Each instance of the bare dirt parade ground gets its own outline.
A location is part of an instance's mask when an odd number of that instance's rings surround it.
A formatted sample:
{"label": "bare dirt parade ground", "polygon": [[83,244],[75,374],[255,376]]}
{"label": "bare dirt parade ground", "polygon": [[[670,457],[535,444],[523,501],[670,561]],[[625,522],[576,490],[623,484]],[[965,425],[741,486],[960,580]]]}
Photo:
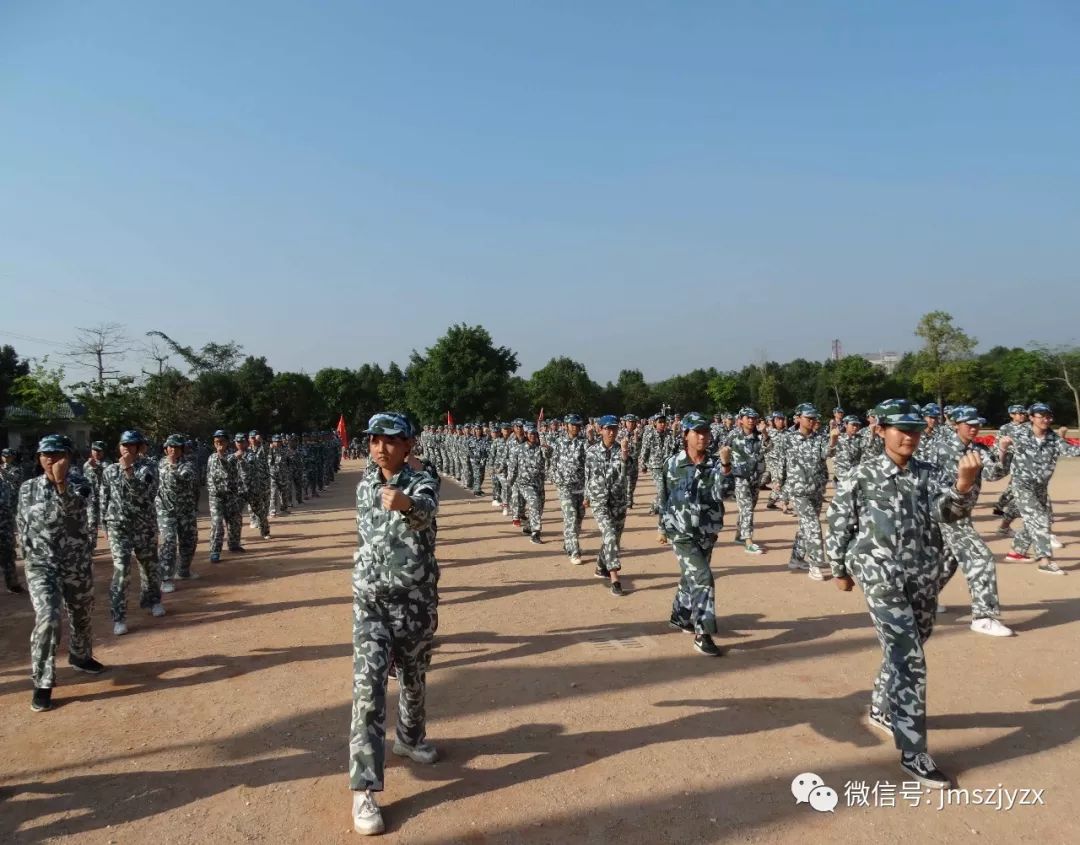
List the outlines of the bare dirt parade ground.
{"label": "bare dirt parade ground", "polygon": [[[785,567],[796,520],[758,504],[756,537],[769,552],[754,558],[733,543],[734,502],[713,559],[723,657],[713,660],[693,652],[690,638],[666,625],[679,570],[671,550],[655,542],[655,518],[645,515],[653,487],[643,473],[624,537],[624,598],[615,598],[592,573],[599,537],[590,512],[585,523],[586,566],[573,567],[563,554],[557,496],[549,487],[542,547],[535,547],[497,511],[444,478],[437,547],[442,570],[439,642],[428,678],[428,733],[444,758],[428,768],[388,755],[387,789],[380,795],[391,843],[958,842],[1076,843],[1080,835],[1074,804],[1080,761],[1080,461],[1064,460],[1051,486],[1066,578],[1042,575],[1030,564],[1003,563],[1009,541],[997,536],[990,509],[1004,483],[985,484],[976,523],[996,555],[1004,622],[1018,631],[1016,638],[996,639],[971,633],[967,587],[959,572],[941,598],[948,605],[928,646],[930,751],[966,789],[1042,790],[1041,803],[998,810],[990,806],[938,806],[938,795],[907,796],[892,741],[865,722],[870,687],[881,654],[860,592],[844,593]],[[165,597],[168,617],[156,620],[137,608],[137,583],[132,585],[129,636],[112,636],[107,595],[111,564],[103,541],[95,558],[95,655],[110,668],[102,677],[81,676],[66,665],[66,630],[57,663],[56,710],[31,713],[27,642],[33,617],[27,596],[0,594],[0,842],[334,843],[360,841],[351,829],[346,761],[351,691],[351,554],[355,544],[354,491],[361,463],[347,461],[329,492],[273,523],[273,541],[259,541],[245,524],[246,555],[225,555],[219,567],[208,564],[205,502],[194,568],[202,577]],[[819,812],[792,797],[792,778],[813,771],[840,795],[835,812]],[[862,782],[867,806],[848,806]],[[397,690],[391,682],[390,738]]]}

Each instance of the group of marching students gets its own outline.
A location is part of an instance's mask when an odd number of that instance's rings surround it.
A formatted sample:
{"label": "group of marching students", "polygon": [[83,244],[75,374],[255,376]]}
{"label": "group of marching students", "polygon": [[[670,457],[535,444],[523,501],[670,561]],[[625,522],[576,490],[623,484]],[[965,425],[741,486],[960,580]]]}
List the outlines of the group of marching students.
{"label": "group of marching students", "polygon": [[211,520],[209,563],[219,564],[225,539],[229,552],[244,553],[241,537],[244,507],[249,508],[251,527],[270,540],[269,518],[287,515],[291,506],[321,493],[341,464],[341,447],[332,431],[293,436],[274,434],[267,445],[257,431],[229,436],[223,429],[213,433],[213,451],[207,455],[189,438],[176,433],[163,440],[161,458],[151,454],[151,444],[140,431],[132,429],[120,435],[113,461],[103,440],[92,442],[88,459],[80,466],[73,442],[62,434],[45,435],[37,444],[33,477],[26,478],[14,450],[5,449],[0,477],[0,559],[8,592],[23,593],[16,569],[16,552],[20,551],[35,618],[31,636],[32,710],[51,710],[62,606],[70,620],[69,665],[76,670],[97,675],[106,669],[93,655],[91,620],[94,600],[92,560],[102,528],[114,564],[109,596],[114,636],[128,634],[127,594],[132,564],[137,563],[141,580],[139,606],[158,619],[167,615],[162,595],[174,592],[178,583],[199,577],[191,568],[197,545],[197,516],[202,485],[207,487]]}

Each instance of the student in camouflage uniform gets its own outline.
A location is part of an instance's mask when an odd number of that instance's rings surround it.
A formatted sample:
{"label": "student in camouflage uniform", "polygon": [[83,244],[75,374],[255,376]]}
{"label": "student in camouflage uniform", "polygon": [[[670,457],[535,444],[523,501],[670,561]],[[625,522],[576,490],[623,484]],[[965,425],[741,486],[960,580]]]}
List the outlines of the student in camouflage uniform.
{"label": "student in camouflage uniform", "polygon": [[2,569],[6,588],[9,592],[18,594],[25,592],[18,579],[15,553],[16,539],[16,514],[18,498],[17,490],[4,481],[0,479],[0,569]]}
{"label": "student in camouflage uniform", "polygon": [[[507,497],[507,515],[511,516],[515,527],[522,527],[522,520],[525,515],[524,500],[520,491],[517,486],[509,482],[509,478],[504,486]],[[512,432],[511,437],[508,441],[509,445],[505,457],[508,475],[510,463],[517,451],[524,447],[525,435],[523,419],[514,419],[512,425]]]}
{"label": "student in camouflage uniform", "polygon": [[16,495],[23,480],[23,472],[21,468],[18,464],[18,457],[15,451],[5,447],[0,453],[2,464],[0,464],[0,483],[5,483],[11,487]]}
{"label": "student in camouflage uniform", "polygon": [[943,551],[939,526],[968,518],[975,500],[974,483],[982,468],[982,460],[974,453],[966,453],[958,463],[955,487],[939,467],[912,458],[925,422],[907,400],[888,400],[876,409],[885,453],[862,463],[843,478],[826,516],[829,525],[828,558],[839,589],[849,592],[856,582],[863,591],[884,656],[872,690],[870,723],[891,734],[901,754],[901,769],[926,786],[943,789],[951,783],[927,752],[926,707],[927,674],[924,645],[932,632],[942,571]]}
{"label": "student in camouflage uniform", "polygon": [[1016,506],[1024,521],[1023,529],[1015,534],[1012,550],[1005,558],[1013,562],[1030,562],[1028,554],[1033,548],[1038,570],[1046,574],[1059,575],[1066,574],[1052,558],[1051,509],[1048,494],[1048,487],[1059,457],[1080,457],[1080,445],[1071,445],[1065,438],[1068,430],[1064,427],[1052,432],[1053,412],[1046,403],[1035,403],[1028,409],[1031,423],[1030,430],[1023,430],[1010,446],[1012,453],[1012,486]]}
{"label": "student in camouflage uniform", "polygon": [[815,424],[819,419],[819,413],[813,405],[806,404],[799,407],[799,428],[787,434],[784,450],[784,467],[785,489],[798,517],[799,525],[796,533],[788,566],[792,570],[806,569],[812,580],[825,580],[824,562],[820,516],[828,479],[827,460],[833,453],[838,434],[834,432],[827,437],[815,432]]}
{"label": "student in camouflage uniform", "polygon": [[491,491],[491,507],[496,508],[502,508],[502,480],[497,469],[501,464],[501,456],[506,447],[505,438],[509,432],[509,427],[505,424],[500,425],[493,425],[490,431],[490,441],[487,454],[487,474],[490,479]]}
{"label": "student in camouflage uniform", "polygon": [[410,422],[399,414],[375,414],[364,432],[370,436],[370,460],[357,487],[358,548],[354,556],[353,583],[353,701],[349,748],[349,778],[353,796],[352,818],[356,832],[367,835],[381,833],[385,825],[373,794],[383,789],[387,672],[391,654],[396,665],[400,689],[399,710],[393,753],[420,763],[435,763],[438,751],[426,739],[425,696],[432,640],[438,624],[438,591],[439,569],[435,556],[434,522],[439,504],[437,481],[414,459],[408,460],[414,440]]}
{"label": "student in camouflage uniform", "polygon": [[861,423],[858,417],[850,415],[843,418],[842,432],[836,442],[834,458],[834,475],[837,482],[853,468],[860,463],[862,441],[860,435]]}
{"label": "student in camouflage uniform", "polygon": [[[971,631],[1001,637],[1011,636],[1013,632],[999,621],[1000,611],[994,556],[976,531],[970,516],[958,521],[941,525],[941,531],[947,554],[946,563],[939,594],[960,566],[967,581],[972,603]],[[977,454],[982,464],[982,470],[973,483],[972,495],[976,503],[981,489],[981,482],[998,480],[1006,474],[1011,458],[1007,450],[1012,442],[1009,437],[1002,438],[993,452],[975,440],[984,421],[973,406],[959,406],[952,409],[951,422],[956,425],[956,430],[944,426],[937,440],[937,449],[930,462],[940,467],[948,477],[956,477],[960,460],[967,454]]]}
{"label": "student in camouflage uniform", "polygon": [[699,413],[690,412],[681,419],[685,448],[667,462],[661,484],[660,506],[662,528],[670,542],[679,564],[681,576],[674,600],[670,621],[671,626],[695,635],[694,648],[707,656],[718,656],[722,653],[711,637],[716,631],[714,578],[711,569],[711,555],[723,523],[723,478],[732,471],[730,446],[721,446],[716,457],[710,455],[711,434],[707,419]]}
{"label": "student in camouflage uniform", "polygon": [[642,438],[639,462],[649,473],[655,486],[654,499],[649,511],[649,515],[659,515],[659,497],[664,469],[669,458],[678,451],[675,444],[675,439],[669,429],[667,418],[658,413],[653,419],[653,424],[645,429]]}
{"label": "student in camouflage uniform", "polygon": [[102,507],[113,561],[113,576],[110,591],[111,609],[115,636],[126,634],[127,585],[133,556],[138,560],[141,581],[140,606],[156,617],[165,616],[165,609],[161,601],[160,576],[157,545],[157,528],[155,502],[159,481],[156,465],[146,457],[147,445],[145,437],[138,430],[127,430],[120,437],[120,459],[104,470]]}
{"label": "student in camouflage uniform", "polygon": [[108,463],[105,459],[106,444],[101,440],[92,442],[90,456],[83,466],[83,475],[91,485],[93,493],[88,513],[90,522],[90,529],[89,540],[91,555],[96,549],[99,528],[101,524],[101,489],[104,470]]}
{"label": "student in camouflage uniform", "polygon": [[[1008,407],[1010,421],[1000,427],[997,434],[998,439],[1008,437],[1014,441],[1023,433],[1030,431],[1030,425],[1027,414],[1027,408],[1021,404],[1015,404]],[[1007,533],[1012,520],[1018,517],[1020,513],[1016,510],[1011,480],[999,497],[993,511],[996,516],[1003,517],[1000,533]]]}
{"label": "student in camouflage uniform", "polygon": [[483,497],[483,486],[491,444],[491,439],[487,427],[478,425],[476,428],[471,451],[469,457],[473,483],[472,490],[475,497]]}
{"label": "student in camouflage uniform", "polygon": [[921,436],[918,449],[914,457],[919,460],[932,463],[938,451],[939,442],[946,428],[941,425],[942,410],[936,403],[928,403],[920,409],[927,425]]}
{"label": "student in camouflage uniform", "polygon": [[252,513],[251,526],[259,528],[262,539],[270,539],[268,515],[269,507],[269,472],[261,456],[255,451],[249,448],[249,438],[241,432],[234,437],[236,451],[235,456],[240,478],[240,487],[244,495],[244,499],[250,508]]}
{"label": "student in camouflage uniform", "polygon": [[155,501],[157,517],[159,545],[159,564],[161,575],[161,592],[168,593],[174,592],[173,578],[192,579],[191,564],[197,542],[196,506],[198,478],[194,464],[185,457],[185,443],[182,435],[174,434],[167,438],[164,445],[166,454],[158,463],[159,484]]}
{"label": "student in camouflage uniform", "polygon": [[566,435],[555,443],[552,458],[553,480],[558,492],[564,527],[564,550],[573,565],[582,565],[580,537],[581,527],[584,516],[586,443],[582,434],[583,418],[575,413],[565,417]]}
{"label": "student in camouflage uniform", "polygon": [[540,443],[536,426],[530,422],[523,425],[526,441],[512,453],[508,467],[508,480],[512,487],[516,488],[524,499],[529,526],[522,526],[522,533],[531,536],[531,543],[542,544],[541,536],[542,518],[545,501],[545,490],[544,455]]}
{"label": "student in camouflage uniform", "polygon": [[874,410],[869,410],[867,414],[868,423],[860,434],[860,442],[859,447],[860,463],[871,461],[884,453],[884,444],[879,432],[877,419],[874,414]]}
{"label": "student in camouflage uniform", "polygon": [[304,502],[304,483],[305,475],[303,454],[300,449],[300,444],[296,435],[292,434],[289,438],[288,446],[289,466],[292,484],[292,499],[290,506],[294,505],[298,506]]}
{"label": "student in camouflage uniform", "polygon": [[633,414],[626,414],[621,419],[623,427],[619,433],[619,441],[629,441],[626,481],[627,485],[627,507],[631,510],[634,506],[634,496],[638,480],[642,433],[639,427],[639,418]]}
{"label": "student in camouflage uniform", "polygon": [[228,451],[228,435],[224,430],[217,430],[213,436],[215,451],[207,460],[207,479],[210,519],[210,563],[219,563],[223,542],[226,538],[230,552],[244,552],[241,542],[242,522],[242,503],[238,465],[233,454]]}
{"label": "student in camouflage uniform", "polygon": [[769,414],[769,435],[764,444],[766,467],[770,480],[771,491],[766,505],[767,509],[777,509],[782,507],[787,513],[786,502],[783,494],[784,476],[783,453],[787,435],[787,419],[785,413],[774,411]]}
{"label": "student in camouflage uniform", "polygon": [[738,507],[738,524],[736,530],[735,542],[743,544],[746,554],[762,555],[765,550],[753,541],[754,525],[754,514],[765,469],[763,432],[767,431],[760,423],[759,415],[753,408],[745,407],[738,412],[736,429],[726,437],[726,444],[730,449],[732,471],[735,481],[735,496]]}
{"label": "student in camouflage uniform", "polygon": [[271,439],[271,445],[267,456],[270,484],[270,515],[274,517],[287,515],[289,511],[288,502],[288,489],[291,484],[287,454],[280,435],[275,433]]}
{"label": "student in camouflage uniform", "polygon": [[89,524],[88,513],[92,492],[90,484],[72,464],[73,446],[66,436],[49,434],[38,443],[38,459],[44,473],[22,484],[19,493],[17,529],[35,620],[31,636],[31,658],[33,693],[31,709],[38,712],[51,709],[51,695],[55,680],[55,658],[59,646],[61,608],[66,609],[69,621],[69,665],[80,671],[98,675],[106,669],[92,655],[93,574],[88,539]]}
{"label": "student in camouflage uniform", "polygon": [[619,575],[621,568],[619,549],[626,519],[627,503],[626,469],[629,458],[629,443],[625,439],[620,446],[617,442],[619,422],[614,415],[604,415],[597,420],[602,439],[586,449],[585,476],[586,506],[591,505],[594,517],[602,534],[602,543],[595,572],[597,577],[610,579],[610,589],[614,596],[624,595]]}

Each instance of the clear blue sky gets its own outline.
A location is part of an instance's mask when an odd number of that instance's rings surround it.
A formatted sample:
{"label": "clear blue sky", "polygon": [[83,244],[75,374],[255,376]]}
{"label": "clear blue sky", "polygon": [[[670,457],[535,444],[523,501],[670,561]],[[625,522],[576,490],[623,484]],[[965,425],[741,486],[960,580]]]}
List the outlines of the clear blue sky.
{"label": "clear blue sky", "polygon": [[[848,352],[910,348],[919,315],[940,307],[982,344],[1080,341],[1080,6],[1071,0],[1006,2],[416,2],[7,2],[0,11],[0,343],[13,332],[63,343],[74,326],[119,320],[136,335],[155,327],[189,343],[234,339],[282,370],[404,361],[455,322],[481,323],[520,356],[524,376],[560,353],[582,360],[600,381],[631,365],[653,380],[700,365],[734,369],[756,359],[825,358],[835,336]],[[51,347],[15,338],[20,353],[40,355]]]}

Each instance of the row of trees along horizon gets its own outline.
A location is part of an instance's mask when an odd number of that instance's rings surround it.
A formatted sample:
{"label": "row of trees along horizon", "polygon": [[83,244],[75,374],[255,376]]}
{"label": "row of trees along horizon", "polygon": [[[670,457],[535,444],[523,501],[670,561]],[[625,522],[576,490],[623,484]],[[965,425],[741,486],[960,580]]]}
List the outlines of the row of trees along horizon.
{"label": "row of trees along horizon", "polygon": [[[313,374],[273,371],[264,356],[246,355],[237,342],[210,342],[195,350],[154,329],[137,343],[122,325],[108,324],[77,330],[76,339],[59,353],[58,360],[21,358],[10,344],[0,347],[0,414],[11,404],[36,413],[45,432],[69,397],[85,406],[94,437],[114,443],[124,429],[137,427],[156,440],[176,431],[207,438],[215,429],[296,432],[334,428],[341,413],[350,432],[360,432],[371,414],[384,409],[404,411],[420,424],[443,423],[449,410],[456,422],[534,418],[542,407],[548,419],[573,411],[591,416],[603,413],[651,415],[665,405],[680,411],[720,412],[753,405],[761,414],[810,401],[826,412],[837,404],[858,415],[887,397],[977,406],[993,426],[1006,420],[1009,403],[1050,402],[1061,424],[1075,425],[1080,414],[1080,347],[996,347],[975,355],[976,339],[964,332],[945,311],[924,314],[913,332],[922,345],[902,356],[891,375],[858,355],[823,361],[797,360],[749,364],[738,370],[700,368],[650,384],[638,369],[622,369],[616,381],[601,385],[591,379],[584,364],[566,356],[555,357],[528,378],[520,377],[517,353],[504,346],[496,346],[485,327],[456,324],[423,353],[413,350],[406,365],[369,363],[352,368],[326,367]],[[116,362],[129,361],[141,353],[143,363],[138,373],[119,372]],[[88,374],[84,381],[73,381],[68,370]],[[0,429],[6,439],[5,419],[0,415]]]}

